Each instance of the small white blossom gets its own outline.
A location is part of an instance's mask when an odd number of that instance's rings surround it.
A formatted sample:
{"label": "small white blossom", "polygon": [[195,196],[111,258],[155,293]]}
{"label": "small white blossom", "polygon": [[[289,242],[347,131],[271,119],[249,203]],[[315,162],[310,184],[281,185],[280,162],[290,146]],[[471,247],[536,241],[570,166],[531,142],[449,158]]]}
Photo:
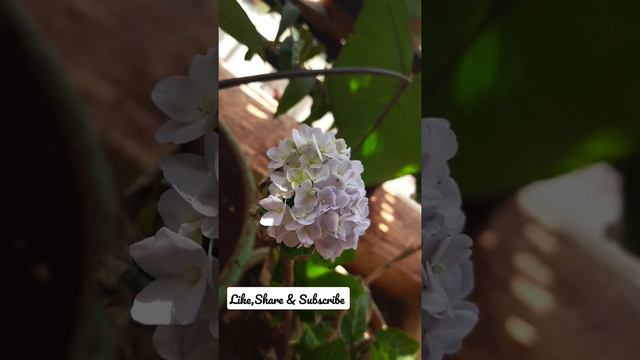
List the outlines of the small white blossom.
{"label": "small white blossom", "polygon": [[202,305],[207,289],[212,289],[213,265],[214,261],[199,244],[166,228],[161,228],[155,235],[130,245],[130,254],[134,261],[147,273],[155,279],[135,296],[131,312],[132,318],[138,322],[150,325],[170,325],[174,324],[185,325],[193,323]]}
{"label": "small white blossom", "polygon": [[210,49],[206,55],[196,55],[192,60],[188,77],[182,76],[176,76],[165,79],[158,83],[152,92],[152,101],[170,118],[160,128],[155,136],[159,143],[170,143],[181,144],[189,142],[203,136],[213,129],[217,110],[217,66],[218,58],[216,50]]}
{"label": "small white blossom", "polygon": [[211,257],[213,274],[210,278],[209,285],[204,297],[201,307],[193,323],[186,325],[158,325],[155,330],[153,337],[153,344],[158,354],[165,360],[209,360],[217,357],[218,347],[218,326],[217,293],[214,281],[217,277],[218,262],[216,258]]}
{"label": "small white blossom", "polygon": [[259,202],[266,212],[261,219],[261,224],[268,227],[268,234],[279,242],[291,247],[314,247],[323,258],[334,260],[346,249],[355,249],[359,238],[371,224],[368,218],[368,203],[361,175],[364,169],[359,161],[350,160],[350,151],[343,139],[336,139],[334,132],[324,132],[320,129],[304,125],[292,131],[292,138],[284,139],[275,147],[268,150],[267,155],[271,160],[269,168],[273,170],[270,176],[269,196]]}

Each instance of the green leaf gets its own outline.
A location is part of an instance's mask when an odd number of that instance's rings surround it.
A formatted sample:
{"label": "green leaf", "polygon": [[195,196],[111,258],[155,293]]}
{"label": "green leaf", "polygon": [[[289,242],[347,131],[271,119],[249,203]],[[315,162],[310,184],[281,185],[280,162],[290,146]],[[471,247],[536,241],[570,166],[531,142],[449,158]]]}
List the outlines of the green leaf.
{"label": "green leaf", "polygon": [[372,360],[415,360],[419,350],[419,343],[414,339],[400,329],[392,328],[387,328],[376,333],[376,336],[372,346]]}
{"label": "green leaf", "polygon": [[245,12],[236,0],[221,0],[219,5],[220,23],[220,28],[233,37],[239,42],[245,45],[249,48],[248,54],[257,54],[264,59],[265,53],[263,39]]}
{"label": "green leaf", "polygon": [[300,78],[298,79],[291,79],[280,100],[278,106],[275,116],[279,116],[285,113],[294,106],[307,95],[308,95],[313,87],[315,82],[315,78]]}
{"label": "green leaf", "polygon": [[278,68],[281,70],[290,70],[293,66],[294,63],[293,58],[294,39],[289,35],[280,45],[278,51]]}
{"label": "green leaf", "polygon": [[329,329],[326,328],[325,323],[318,324],[303,324],[303,328],[302,333],[298,341],[294,347],[298,354],[302,357],[308,356],[308,355],[323,343],[325,342],[329,335]]}
{"label": "green leaf", "polygon": [[356,256],[356,251],[352,249],[346,250],[332,262],[332,261],[325,259],[316,252],[311,256],[311,262],[320,266],[328,267],[329,268],[333,268],[339,265],[349,264]]}
{"label": "green leaf", "polygon": [[364,288],[360,279],[350,275],[344,275],[333,271],[329,272],[311,279],[309,279],[307,286],[316,287],[350,287],[350,298],[352,304],[355,299],[363,295],[369,296]]}
{"label": "green leaf", "polygon": [[307,286],[322,287],[320,286],[350,287],[350,308],[341,320],[340,329],[340,334],[342,338],[347,344],[351,345],[356,343],[362,339],[366,328],[368,315],[369,295],[368,291],[362,283],[360,279],[350,275],[344,275],[333,271],[309,280]]}
{"label": "green leaf", "polygon": [[306,356],[302,357],[302,359],[307,360],[324,360],[328,359],[335,360],[346,360],[350,359],[349,351],[346,345],[342,339],[336,339],[329,342],[323,344],[319,346],[312,352]]}
{"label": "green leaf", "polygon": [[340,334],[347,344],[353,345],[362,340],[366,329],[367,321],[367,312],[369,301],[368,292],[364,291],[357,296],[353,297],[350,304],[350,308],[347,313],[342,319],[340,325]]}
{"label": "green leaf", "polygon": [[290,27],[294,25],[297,21],[300,15],[300,11],[297,6],[293,4],[289,1],[286,1],[281,13],[281,19],[276,37],[276,42],[285,30]]}
{"label": "green leaf", "polygon": [[329,110],[329,104],[328,93],[326,88],[323,83],[318,81],[315,84],[311,94],[313,101],[310,112],[309,116],[303,122],[309,125],[313,122],[323,117]]}
{"label": "green leaf", "polygon": [[311,261],[296,262],[294,270],[295,272],[295,282],[296,286],[310,286],[309,283],[310,279],[317,278],[333,271],[325,265],[320,265],[310,260]]}
{"label": "green leaf", "polygon": [[[363,177],[366,184],[374,185],[391,178],[418,171],[420,167],[420,118],[421,85],[419,76],[409,87],[399,80],[380,76],[362,75],[358,76],[332,76],[327,78],[331,107],[339,133],[352,148],[352,158],[362,160],[365,170]],[[366,1],[356,22],[354,34],[348,39],[333,67],[350,66],[361,66],[382,68],[410,75],[412,66],[413,52],[408,18],[404,2],[395,0]]]}
{"label": "green leaf", "polygon": [[615,6],[600,2],[568,1],[506,1],[496,12],[495,1],[482,0],[468,5],[466,1],[426,2],[424,23],[429,24],[430,30],[424,40],[425,52],[434,56],[424,58],[426,115],[449,118],[461,148],[451,165],[466,199],[485,201],[509,194],[534,180],[553,176],[598,161],[617,160],[640,151],[640,122],[631,120],[638,118],[637,98],[640,93],[640,49],[628,45],[637,41],[637,15],[640,10],[639,2],[617,2]]}

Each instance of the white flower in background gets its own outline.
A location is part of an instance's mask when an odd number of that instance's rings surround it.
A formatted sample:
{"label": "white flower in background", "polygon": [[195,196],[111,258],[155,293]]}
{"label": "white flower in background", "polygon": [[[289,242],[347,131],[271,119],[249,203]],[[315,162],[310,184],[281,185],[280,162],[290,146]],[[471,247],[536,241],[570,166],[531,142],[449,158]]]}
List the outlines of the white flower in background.
{"label": "white flower in background", "polygon": [[156,85],[152,92],[152,99],[158,108],[164,112],[169,118],[160,128],[156,135],[157,142],[166,143],[184,144],[203,136],[213,129],[217,111],[217,72],[218,60],[217,51],[210,49],[206,55],[196,55],[192,60],[188,76],[176,76],[165,79]]}
{"label": "white flower in background", "polygon": [[335,260],[345,249],[355,249],[359,238],[371,224],[368,218],[368,202],[361,175],[364,169],[359,161],[350,160],[350,151],[343,139],[336,139],[334,132],[324,132],[320,129],[304,125],[299,129],[293,129],[291,138],[284,139],[275,147],[268,150],[267,155],[271,160],[269,167],[273,171],[270,175],[271,183],[269,187],[270,195],[259,203],[266,211],[260,221],[262,225],[268,227],[268,234],[278,242],[290,247],[308,247],[315,246],[315,250],[325,259]]}
{"label": "white flower in background", "polygon": [[211,132],[204,137],[205,147],[205,157],[198,155],[185,153],[172,155],[162,160],[160,166],[165,178],[173,187],[161,195],[158,205],[158,210],[166,226],[172,230],[190,238],[198,237],[198,231],[208,238],[218,238],[218,156],[217,152],[218,144],[218,136],[215,132]]}
{"label": "white flower in background", "polygon": [[457,150],[457,141],[446,120],[442,119],[428,118],[422,122],[423,139],[422,224],[423,258],[424,267],[422,276],[423,286],[422,300],[424,343],[423,359],[432,360],[442,359],[445,354],[452,354],[460,350],[463,338],[472,330],[478,320],[478,310],[476,306],[463,300],[473,289],[473,266],[470,260],[472,240],[462,233],[465,218],[461,208],[461,197],[457,184],[450,176],[447,162],[454,156]]}
{"label": "white flower in background", "polygon": [[214,259],[205,251],[201,245],[190,239],[173,232],[167,228],[161,228],[155,235],[130,245],[130,254],[134,261],[148,274],[155,279],[139,292],[135,298],[131,311],[132,318],[138,322],[150,325],[170,325],[174,324],[185,325],[192,324],[200,310],[207,292],[213,293],[217,290],[213,285],[213,273]]}
{"label": "white flower in background", "polygon": [[[185,153],[168,156],[159,163],[163,176],[172,187],[161,195],[157,207],[165,226],[154,235],[130,246],[130,253],[135,262],[155,279],[137,294],[131,309],[132,319],[143,324],[157,325],[153,338],[154,347],[161,357],[168,360],[200,360],[217,358],[218,335],[217,277],[218,261],[212,256],[213,240],[218,238],[218,135],[213,131],[217,118],[217,53],[212,49],[205,55],[196,55],[192,60],[188,77],[176,76],[160,81],[152,91],[152,100],[170,118],[157,131],[156,140],[161,143],[185,144],[203,137],[204,156]],[[210,239],[208,251],[204,250],[201,244],[206,244],[202,237]]]}
{"label": "white flower in background", "polygon": [[442,359],[445,354],[453,354],[461,350],[463,338],[469,334],[478,320],[478,307],[471,303],[466,301],[459,301],[449,311],[444,313],[439,318],[432,316],[427,313],[423,313],[423,329],[426,333],[423,354],[423,359]]}
{"label": "white flower in background", "polygon": [[160,325],[156,327],[153,337],[153,343],[157,352],[163,359],[170,360],[209,360],[217,358],[218,346],[218,326],[217,293],[212,279],[217,279],[217,270],[218,266],[217,259],[212,258],[212,268],[214,273],[210,280],[209,287],[206,292],[200,310],[192,324],[188,325]]}

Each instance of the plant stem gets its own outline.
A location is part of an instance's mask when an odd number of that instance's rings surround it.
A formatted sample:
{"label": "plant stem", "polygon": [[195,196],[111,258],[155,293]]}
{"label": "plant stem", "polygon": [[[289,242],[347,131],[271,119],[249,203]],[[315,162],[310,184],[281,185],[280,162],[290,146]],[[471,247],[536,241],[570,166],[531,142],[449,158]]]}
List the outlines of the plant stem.
{"label": "plant stem", "polygon": [[298,69],[281,71],[273,73],[269,73],[229,79],[219,81],[218,86],[219,90],[221,90],[253,82],[274,81],[272,80],[315,77],[321,75],[373,75],[394,78],[400,80],[404,83],[409,83],[410,79],[406,76],[397,72],[379,68],[367,67],[340,67],[342,68],[319,69],[312,70],[306,69]]}
{"label": "plant stem", "polygon": [[283,271],[283,276],[284,286],[288,287],[293,286],[294,268],[293,263],[294,265],[294,260],[285,255],[283,257],[282,255]]}
{"label": "plant stem", "polygon": [[[291,349],[289,345],[289,339],[291,331],[293,327],[293,310],[286,310],[284,316],[283,322],[285,331],[284,330],[283,343],[283,358],[287,360],[292,358],[292,354]],[[284,286],[290,287],[293,286],[294,278],[294,260],[285,255],[282,257]]]}
{"label": "plant stem", "polygon": [[267,257],[269,254],[270,248],[267,246],[263,246],[265,247],[260,247],[253,250],[250,256],[245,265],[245,271],[257,265],[266,261]]}

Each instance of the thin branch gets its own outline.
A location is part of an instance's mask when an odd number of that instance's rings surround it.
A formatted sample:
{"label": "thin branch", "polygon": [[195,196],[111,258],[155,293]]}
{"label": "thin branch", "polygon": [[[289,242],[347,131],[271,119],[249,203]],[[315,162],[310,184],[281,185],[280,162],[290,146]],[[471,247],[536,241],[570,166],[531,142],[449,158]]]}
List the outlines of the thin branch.
{"label": "thin branch", "polygon": [[248,83],[269,81],[285,79],[316,77],[320,75],[373,75],[394,78],[400,80],[406,84],[410,83],[410,79],[406,76],[397,72],[379,68],[367,67],[338,67],[340,68],[320,69],[311,70],[305,69],[300,69],[281,71],[273,73],[269,73],[229,79],[219,81],[218,86],[219,90],[233,87]]}
{"label": "thin branch", "polygon": [[377,130],[389,113],[397,103],[401,97],[411,84],[411,79],[409,79],[409,82],[402,83],[399,87],[394,96],[389,102],[384,109],[380,116],[375,120],[373,125],[362,138],[352,149],[359,149],[363,145],[366,140],[373,132]]}
{"label": "thin branch", "polygon": [[250,256],[245,265],[245,271],[259,264],[264,263],[269,255],[270,249],[268,246],[263,246],[265,247],[260,247],[253,250]]}
{"label": "thin branch", "polygon": [[420,250],[422,243],[409,247],[393,258],[388,260],[381,266],[368,275],[364,281],[367,285],[371,284],[375,280],[387,270],[394,264],[410,256],[414,253]]}

